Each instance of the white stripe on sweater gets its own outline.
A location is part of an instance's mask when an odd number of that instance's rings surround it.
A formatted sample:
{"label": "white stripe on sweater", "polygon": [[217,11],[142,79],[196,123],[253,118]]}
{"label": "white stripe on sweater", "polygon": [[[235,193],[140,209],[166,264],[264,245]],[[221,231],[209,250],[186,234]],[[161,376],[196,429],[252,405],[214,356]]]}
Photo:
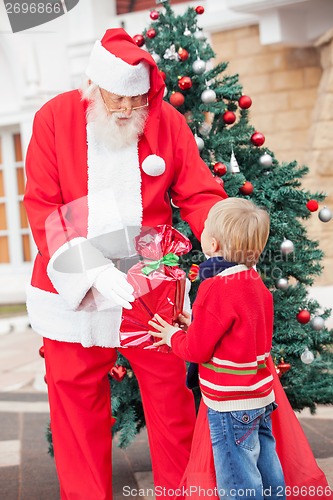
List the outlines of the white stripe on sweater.
{"label": "white stripe on sweater", "polygon": [[216,357],[212,357],[211,360],[214,364],[229,366],[242,368],[245,367],[254,367],[258,365],[258,362],[262,361],[268,358],[269,354],[270,353],[266,353],[263,355],[257,356],[257,361],[246,363],[236,363],[232,361],[227,360],[223,360]]}
{"label": "white stripe on sweater", "polygon": [[262,398],[252,398],[237,400],[218,401],[210,399],[204,394],[202,394],[203,401],[207,407],[219,412],[226,412],[246,410],[261,408],[266,406],[273,402],[275,399],[274,391],[272,390],[269,395]]}
{"label": "white stripe on sweater", "polygon": [[271,375],[260,381],[255,384],[247,386],[225,386],[214,384],[206,380],[202,379],[202,377],[199,377],[200,383],[205,386],[212,389],[219,391],[229,392],[240,391],[254,391],[259,388],[263,386],[273,380],[273,376]]}

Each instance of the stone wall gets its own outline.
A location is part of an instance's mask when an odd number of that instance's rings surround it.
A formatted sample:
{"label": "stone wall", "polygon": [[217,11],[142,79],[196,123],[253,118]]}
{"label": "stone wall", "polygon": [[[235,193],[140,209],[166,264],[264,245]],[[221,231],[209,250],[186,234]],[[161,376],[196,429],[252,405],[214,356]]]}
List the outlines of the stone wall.
{"label": "stone wall", "polygon": [[[304,187],[316,191],[323,191],[329,195],[325,203],[333,211],[333,44],[332,37],[327,35],[313,47],[299,48],[279,46],[263,46],[260,42],[258,26],[254,25],[213,34],[211,42],[217,57],[216,62],[229,61],[227,73],[232,74],[238,73],[245,94],[250,95],[254,103],[250,109],[250,120],[254,127],[265,135],[266,139],[265,145],[272,150],[279,161],[288,161],[297,160],[300,164],[304,163],[310,167],[310,173],[304,181]],[[320,221],[315,212],[307,223],[310,238],[320,240],[320,246],[325,253],[324,272],[316,281],[316,285],[324,285],[333,284],[333,220],[326,224]]]}

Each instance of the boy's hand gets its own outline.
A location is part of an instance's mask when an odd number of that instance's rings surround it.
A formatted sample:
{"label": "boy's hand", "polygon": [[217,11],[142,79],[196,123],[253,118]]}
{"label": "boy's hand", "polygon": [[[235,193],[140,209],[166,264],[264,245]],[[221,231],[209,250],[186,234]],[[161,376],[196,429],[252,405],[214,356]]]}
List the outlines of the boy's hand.
{"label": "boy's hand", "polygon": [[[148,321],[148,324],[152,326],[157,331],[148,331],[152,336],[161,338],[161,341],[152,344],[156,347],[166,344],[171,348],[171,338],[173,334],[177,332],[180,328],[172,325],[168,323],[157,314],[155,314],[152,320]],[[157,323],[153,321],[153,320],[159,321]]]}
{"label": "boy's hand", "polygon": [[187,311],[183,311],[178,317],[178,322],[180,327],[183,331],[187,331],[188,327],[191,323],[191,315]]}

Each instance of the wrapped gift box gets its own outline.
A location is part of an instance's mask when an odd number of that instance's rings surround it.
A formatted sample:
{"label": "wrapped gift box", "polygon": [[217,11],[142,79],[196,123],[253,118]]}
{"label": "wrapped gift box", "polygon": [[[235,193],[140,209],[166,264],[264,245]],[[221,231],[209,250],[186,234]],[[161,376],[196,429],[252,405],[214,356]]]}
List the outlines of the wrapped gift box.
{"label": "wrapped gift box", "polygon": [[[147,322],[157,313],[169,323],[174,323],[183,309],[186,278],[185,272],[178,267],[179,256],[189,252],[191,248],[191,244],[188,238],[171,226],[167,225],[163,225],[145,230],[136,238],[136,249],[142,260],[129,269],[127,276],[128,282],[133,286],[135,299],[132,310],[123,310],[122,321],[120,329],[120,342],[122,347],[137,347],[147,349],[157,349],[152,344],[159,340],[148,333],[150,327]],[[170,347],[164,345],[157,348],[159,351],[168,352]]]}

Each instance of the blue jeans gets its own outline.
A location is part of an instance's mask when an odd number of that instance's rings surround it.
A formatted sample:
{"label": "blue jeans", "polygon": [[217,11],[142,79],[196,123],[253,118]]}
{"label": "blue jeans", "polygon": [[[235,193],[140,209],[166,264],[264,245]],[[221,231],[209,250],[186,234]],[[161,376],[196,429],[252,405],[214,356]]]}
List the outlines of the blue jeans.
{"label": "blue jeans", "polygon": [[274,500],[285,500],[285,482],[280,462],[275,449],[275,440],[272,433],[271,414],[276,407],[275,402],[263,408],[228,412],[218,412],[208,407],[208,416],[214,459],[218,492],[220,499],[244,500],[250,498],[257,500],[267,499]]}

